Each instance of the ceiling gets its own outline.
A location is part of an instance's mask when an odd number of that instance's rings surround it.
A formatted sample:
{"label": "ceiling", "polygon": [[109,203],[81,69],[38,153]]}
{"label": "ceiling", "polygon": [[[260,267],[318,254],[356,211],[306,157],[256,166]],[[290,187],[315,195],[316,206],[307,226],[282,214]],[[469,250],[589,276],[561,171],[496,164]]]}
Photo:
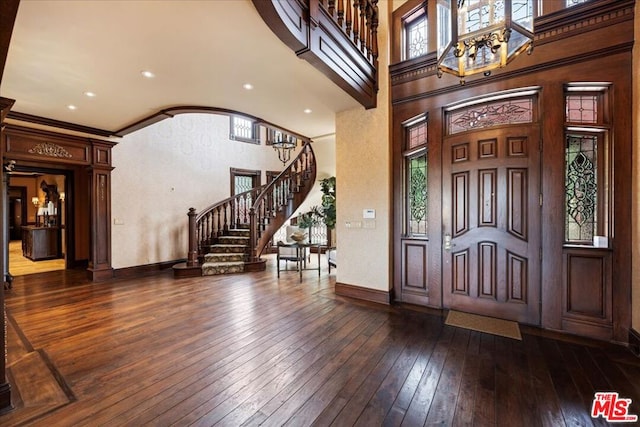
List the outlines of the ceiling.
{"label": "ceiling", "polygon": [[[167,108],[179,106],[219,107],[246,113],[311,138],[332,134],[335,130],[335,113],[360,106],[357,102],[304,60],[300,59],[276,37],[261,19],[250,0],[166,0],[162,1],[102,0],[21,0],[0,88],[0,96],[16,100],[12,111],[114,132]],[[140,73],[145,70],[153,71],[155,78],[144,78]],[[254,85],[250,91],[242,87],[247,83]],[[87,97],[84,92],[94,92],[94,97]]]}

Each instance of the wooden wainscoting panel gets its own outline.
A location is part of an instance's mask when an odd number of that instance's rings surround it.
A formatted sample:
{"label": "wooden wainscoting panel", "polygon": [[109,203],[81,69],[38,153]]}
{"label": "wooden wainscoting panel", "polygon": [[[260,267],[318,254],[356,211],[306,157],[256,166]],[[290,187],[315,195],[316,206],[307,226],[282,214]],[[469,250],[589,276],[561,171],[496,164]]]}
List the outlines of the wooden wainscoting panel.
{"label": "wooden wainscoting panel", "polygon": [[611,339],[612,327],[611,251],[607,249],[587,248],[565,248],[564,252],[563,311],[563,329],[573,333],[606,339]]}
{"label": "wooden wainscoting panel", "polygon": [[402,267],[400,289],[400,301],[420,305],[429,305],[429,291],[428,287],[429,275],[428,269],[429,255],[428,249],[429,241],[425,239],[402,239]]}

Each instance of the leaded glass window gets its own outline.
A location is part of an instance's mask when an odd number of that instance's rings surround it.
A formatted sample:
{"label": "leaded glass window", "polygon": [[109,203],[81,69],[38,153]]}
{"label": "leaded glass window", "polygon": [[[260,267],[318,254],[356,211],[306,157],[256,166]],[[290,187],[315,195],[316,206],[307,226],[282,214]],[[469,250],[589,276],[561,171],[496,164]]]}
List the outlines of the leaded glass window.
{"label": "leaded glass window", "polygon": [[259,143],[257,136],[256,138],[257,130],[257,126],[252,120],[245,118],[237,116],[231,116],[231,132],[230,139],[242,141],[246,142]]}
{"label": "leaded glass window", "polygon": [[607,159],[609,158],[607,145],[609,124],[606,109],[609,86],[605,84],[570,84],[565,87],[565,174],[565,239],[566,243],[592,245],[596,236],[608,236],[609,181]]}
{"label": "leaded glass window", "polygon": [[423,236],[427,234],[428,195],[427,178],[427,131],[428,129],[426,116],[422,116],[405,124],[405,139],[404,143],[405,147],[404,155],[405,159],[405,188],[406,226],[407,234],[413,236]]}
{"label": "leaded glass window", "polygon": [[526,123],[530,123],[534,121],[533,110],[533,97],[514,99],[502,99],[497,101],[473,105],[452,111],[447,116],[447,120],[448,134],[454,134],[471,130],[511,124]]}
{"label": "leaded glass window", "polygon": [[426,150],[414,157],[407,159],[408,174],[408,195],[407,204],[408,210],[409,234],[414,235],[423,235],[427,233],[427,162]]}
{"label": "leaded glass window", "polygon": [[407,40],[407,60],[427,54],[427,23],[426,16],[424,15],[420,18],[415,20],[408,24],[406,28]]}
{"label": "leaded glass window", "polygon": [[428,38],[427,27],[427,18],[424,6],[422,6],[403,17],[403,29],[404,59],[413,59],[427,54],[427,42]]}
{"label": "leaded glass window", "polygon": [[572,94],[566,96],[566,122],[578,124],[598,124],[598,96],[593,94],[581,95],[583,94]]}
{"label": "leaded glass window", "polygon": [[426,122],[423,122],[418,125],[413,126],[407,129],[407,149],[413,149],[422,145],[426,144],[427,138],[427,126]]}
{"label": "leaded glass window", "polygon": [[599,184],[598,157],[598,135],[592,135],[568,134],[566,138],[565,161],[565,241],[576,243],[592,243],[593,237],[597,234],[598,214],[598,188]]}

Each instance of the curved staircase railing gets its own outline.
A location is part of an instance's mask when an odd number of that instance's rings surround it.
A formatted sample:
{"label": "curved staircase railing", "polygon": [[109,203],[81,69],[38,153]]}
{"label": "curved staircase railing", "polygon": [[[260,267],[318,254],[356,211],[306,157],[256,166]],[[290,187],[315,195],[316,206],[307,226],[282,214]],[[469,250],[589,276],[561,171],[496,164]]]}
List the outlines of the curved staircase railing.
{"label": "curved staircase railing", "polygon": [[255,200],[249,212],[250,220],[250,229],[251,255],[252,261],[257,261],[276,232],[295,211],[309,194],[315,182],[316,176],[316,164],[315,155],[311,146],[310,142],[306,142],[299,154],[273,181],[269,183]]}
{"label": "curved staircase railing", "polygon": [[189,208],[189,244],[186,267],[196,267],[207,249],[216,242],[219,237],[225,235],[232,229],[248,227],[250,231],[250,262],[257,262],[275,233],[295,211],[304,200],[315,183],[316,167],[315,155],[310,143],[306,142],[297,157],[270,183],[236,195],[211,205],[198,214],[194,208]]}

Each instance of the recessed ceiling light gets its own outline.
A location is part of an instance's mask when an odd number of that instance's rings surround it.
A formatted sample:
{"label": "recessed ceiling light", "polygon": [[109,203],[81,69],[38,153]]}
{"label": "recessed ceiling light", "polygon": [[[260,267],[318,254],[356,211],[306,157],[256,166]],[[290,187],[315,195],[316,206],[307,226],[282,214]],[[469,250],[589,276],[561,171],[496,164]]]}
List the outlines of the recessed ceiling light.
{"label": "recessed ceiling light", "polygon": [[312,113],[312,110],[308,108],[304,110],[304,113],[308,114]]}
{"label": "recessed ceiling light", "polygon": [[72,104],[68,105],[67,104],[67,108],[70,110],[75,110],[78,108],[74,105],[70,105]]}
{"label": "recessed ceiling light", "polygon": [[253,89],[253,85],[249,83],[245,83],[243,86],[244,89],[249,90]]}
{"label": "recessed ceiling light", "polygon": [[91,98],[96,96],[96,94],[95,93],[90,91],[86,91],[85,93],[84,91],[84,95]]}
{"label": "recessed ceiling light", "polygon": [[146,70],[142,71],[141,72],[142,76],[146,78],[151,78],[155,77],[155,74],[153,72]]}

